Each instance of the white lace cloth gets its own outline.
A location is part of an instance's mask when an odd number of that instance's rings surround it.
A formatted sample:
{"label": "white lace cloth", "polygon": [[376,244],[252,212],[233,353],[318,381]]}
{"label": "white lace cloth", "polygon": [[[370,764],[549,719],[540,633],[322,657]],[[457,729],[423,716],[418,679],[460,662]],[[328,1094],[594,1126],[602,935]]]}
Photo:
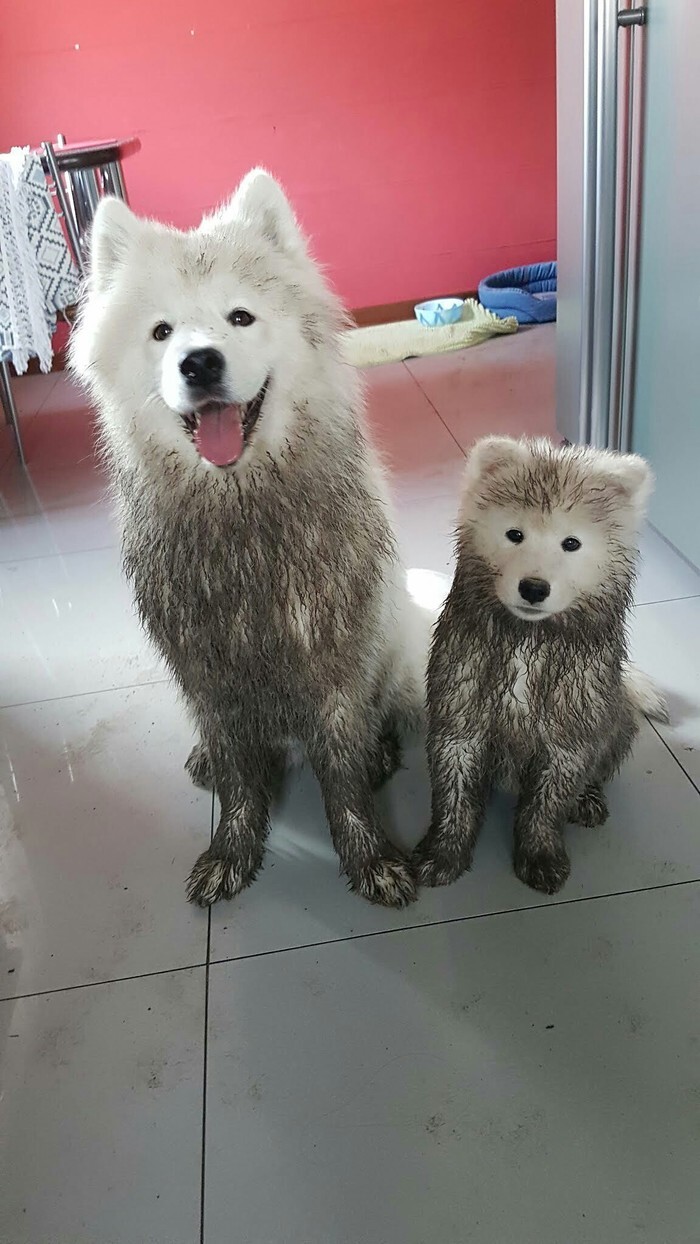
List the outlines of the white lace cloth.
{"label": "white lace cloth", "polygon": [[53,356],[52,343],[58,312],[77,301],[79,278],[67,247],[38,156],[27,148],[13,148],[9,155],[0,155],[0,356],[10,358],[18,374],[25,372],[30,358],[38,357],[42,372],[50,371]]}

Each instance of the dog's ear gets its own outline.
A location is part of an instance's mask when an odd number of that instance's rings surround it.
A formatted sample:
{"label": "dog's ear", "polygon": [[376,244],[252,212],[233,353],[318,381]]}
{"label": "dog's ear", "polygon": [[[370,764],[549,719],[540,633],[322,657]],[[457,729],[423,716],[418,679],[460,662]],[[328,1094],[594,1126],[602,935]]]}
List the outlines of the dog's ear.
{"label": "dog's ear", "polygon": [[494,435],[482,438],[475,443],[469,455],[466,470],[466,482],[473,485],[478,480],[492,476],[504,468],[511,468],[523,462],[527,452],[524,443],[511,437]]}
{"label": "dog's ear", "polygon": [[641,516],[645,512],[648,500],[653,489],[654,479],[651,468],[644,458],[635,454],[610,453],[605,455],[601,473],[606,491],[611,492],[619,503],[628,505]]}
{"label": "dog's ear", "polygon": [[111,284],[116,271],[127,259],[144,235],[146,223],[137,218],[122,200],[109,197],[100,200],[96,210],[90,235],[89,252],[89,267],[94,287],[100,293]]}
{"label": "dog's ear", "polygon": [[305,243],[291,206],[282,188],[272,175],[261,168],[255,168],[245,176],[229,202],[219,211],[214,219],[217,224],[227,225],[241,219],[245,219],[254,225],[273,246],[280,250],[295,254],[305,254]]}

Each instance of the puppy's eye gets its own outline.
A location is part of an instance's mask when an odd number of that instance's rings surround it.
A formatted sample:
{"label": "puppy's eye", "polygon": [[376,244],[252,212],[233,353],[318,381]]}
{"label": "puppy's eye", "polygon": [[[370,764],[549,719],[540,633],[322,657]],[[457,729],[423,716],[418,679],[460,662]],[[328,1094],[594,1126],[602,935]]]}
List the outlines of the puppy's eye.
{"label": "puppy's eye", "polygon": [[520,544],[524,539],[524,535],[522,531],[518,529],[512,528],[506,531],[506,538],[511,542],[515,544]]}
{"label": "puppy's eye", "polygon": [[152,335],[156,341],[161,342],[167,338],[173,331],[172,326],[166,322],[159,322],[153,330]]}
{"label": "puppy's eye", "polygon": [[255,317],[241,307],[232,311],[227,318],[229,322],[232,326],[248,327],[255,322]]}
{"label": "puppy's eye", "polygon": [[564,551],[569,552],[577,551],[581,547],[581,543],[576,537],[568,537],[563,541],[561,546]]}

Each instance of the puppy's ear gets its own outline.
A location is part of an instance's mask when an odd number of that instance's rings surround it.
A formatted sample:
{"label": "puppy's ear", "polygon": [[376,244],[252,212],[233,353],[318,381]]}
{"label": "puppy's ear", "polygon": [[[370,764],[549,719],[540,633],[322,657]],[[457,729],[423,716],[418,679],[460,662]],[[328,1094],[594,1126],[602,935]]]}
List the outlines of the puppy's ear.
{"label": "puppy's ear", "polygon": [[598,467],[598,488],[602,490],[613,505],[625,506],[634,511],[638,518],[643,517],[654,483],[653,471],[645,459],[638,455],[607,452],[600,456]]}
{"label": "puppy's ear", "polygon": [[250,171],[243,179],[231,199],[213,216],[202,222],[202,229],[231,226],[240,220],[246,220],[255,226],[272,246],[279,250],[294,254],[302,254],[306,252],[305,242],[288,199],[278,182],[265,169],[257,168]]}
{"label": "puppy's ear", "polygon": [[102,293],[111,284],[118,269],[126,264],[146,234],[148,223],[137,218],[123,200],[107,197],[99,201],[95,214],[90,235],[89,250],[89,269],[94,288]]}
{"label": "puppy's ear", "polygon": [[609,475],[614,485],[629,502],[640,514],[644,512],[654,485],[654,477],[650,466],[645,459],[636,454],[620,454],[611,456],[609,467]]}
{"label": "puppy's ear", "polygon": [[476,442],[469,455],[467,462],[465,481],[468,486],[475,484],[478,480],[490,477],[504,469],[510,468],[525,461],[527,450],[524,442],[505,436],[487,436]]}

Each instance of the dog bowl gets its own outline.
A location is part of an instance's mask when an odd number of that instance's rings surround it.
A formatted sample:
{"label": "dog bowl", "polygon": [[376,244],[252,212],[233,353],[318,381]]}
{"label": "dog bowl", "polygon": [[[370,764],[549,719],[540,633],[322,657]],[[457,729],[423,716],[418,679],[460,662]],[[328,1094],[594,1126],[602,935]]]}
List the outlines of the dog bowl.
{"label": "dog bowl", "polygon": [[455,323],[460,320],[465,300],[458,298],[445,298],[427,301],[416,305],[414,309],[416,317],[421,324],[428,327],[435,327]]}

